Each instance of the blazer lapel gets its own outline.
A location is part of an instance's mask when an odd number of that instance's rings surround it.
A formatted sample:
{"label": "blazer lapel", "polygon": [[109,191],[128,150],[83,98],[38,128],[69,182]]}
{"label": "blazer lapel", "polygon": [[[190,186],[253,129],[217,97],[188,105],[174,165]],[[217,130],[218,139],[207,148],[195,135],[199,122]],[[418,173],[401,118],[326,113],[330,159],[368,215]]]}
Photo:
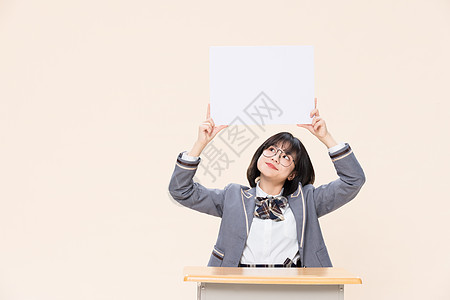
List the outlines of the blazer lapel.
{"label": "blazer lapel", "polygon": [[299,184],[298,189],[288,197],[288,202],[291,208],[293,214],[296,221],[297,234],[299,238],[299,243],[301,248],[303,246],[301,242],[303,239],[303,232],[304,228],[303,228],[305,220],[303,219],[305,218],[304,209],[305,209],[302,202],[301,185],[302,184]]}
{"label": "blazer lapel", "polygon": [[245,190],[241,188],[241,197],[242,201],[243,209],[246,215],[245,226],[245,240],[247,239],[249,232],[251,224],[252,224],[255,206],[256,204],[255,205],[256,187]]}

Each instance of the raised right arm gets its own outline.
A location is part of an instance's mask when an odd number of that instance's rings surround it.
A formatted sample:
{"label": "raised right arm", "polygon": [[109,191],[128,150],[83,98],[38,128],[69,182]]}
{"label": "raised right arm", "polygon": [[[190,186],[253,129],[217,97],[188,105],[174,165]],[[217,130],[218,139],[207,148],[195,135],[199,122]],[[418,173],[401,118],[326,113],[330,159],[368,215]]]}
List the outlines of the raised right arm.
{"label": "raised right arm", "polygon": [[196,182],[192,181],[201,160],[200,155],[203,150],[212,139],[222,130],[229,125],[215,126],[214,122],[210,115],[210,105],[208,104],[206,119],[199,127],[198,132],[198,138],[188,155],[180,153],[177,159],[176,165],[169,184],[169,192],[173,199],[185,206],[201,212],[216,216],[221,217],[223,212],[223,206],[226,190],[231,185],[227,185],[224,190],[218,189],[209,189]]}
{"label": "raised right arm", "polygon": [[223,189],[210,189],[205,187],[199,183],[192,181],[201,160],[200,156],[194,161],[183,159],[183,153],[180,153],[177,159],[176,165],[169,184],[169,192],[173,199],[184,206],[188,207],[197,211],[215,216],[221,217],[223,212],[223,206],[225,195],[230,184]]}

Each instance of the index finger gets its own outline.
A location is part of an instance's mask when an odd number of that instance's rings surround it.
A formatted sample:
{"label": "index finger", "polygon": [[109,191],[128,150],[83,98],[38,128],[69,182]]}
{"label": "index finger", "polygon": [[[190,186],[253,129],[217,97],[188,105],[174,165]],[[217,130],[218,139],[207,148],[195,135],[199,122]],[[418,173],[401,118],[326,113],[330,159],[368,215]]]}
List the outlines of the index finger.
{"label": "index finger", "polygon": [[208,103],[207,112],[207,119],[211,118],[210,117],[210,103]]}
{"label": "index finger", "polygon": [[315,98],[315,110],[317,107],[317,98]]}

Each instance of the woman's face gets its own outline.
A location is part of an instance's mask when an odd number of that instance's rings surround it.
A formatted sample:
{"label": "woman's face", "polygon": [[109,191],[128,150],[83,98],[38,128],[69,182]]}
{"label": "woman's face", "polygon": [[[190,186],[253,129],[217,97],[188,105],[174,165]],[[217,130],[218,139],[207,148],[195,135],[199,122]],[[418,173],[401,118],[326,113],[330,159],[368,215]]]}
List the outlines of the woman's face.
{"label": "woman's face", "polygon": [[[271,157],[268,157],[263,154],[262,153],[257,162],[257,167],[261,174],[260,176],[271,181],[278,182],[283,182],[287,179],[292,180],[294,177],[293,171],[295,167],[295,163],[292,161],[288,167],[288,164],[286,158],[290,157],[292,159],[294,158],[292,154],[288,156],[285,152],[281,151],[285,149],[282,145],[282,143],[278,143],[277,145],[273,145],[275,149],[271,147],[272,151],[268,153],[277,153]],[[284,159],[281,158],[284,156]]]}

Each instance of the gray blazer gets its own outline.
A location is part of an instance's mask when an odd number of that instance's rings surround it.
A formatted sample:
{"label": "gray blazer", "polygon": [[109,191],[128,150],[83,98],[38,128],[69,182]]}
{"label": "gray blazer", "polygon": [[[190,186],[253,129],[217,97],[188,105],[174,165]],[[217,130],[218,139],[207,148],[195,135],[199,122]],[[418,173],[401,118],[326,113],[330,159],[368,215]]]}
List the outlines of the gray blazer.
{"label": "gray blazer", "polygon": [[[194,162],[183,160],[180,152],[168,188],[173,199],[185,206],[201,212],[222,218],[217,241],[213,248],[208,266],[220,267],[237,267],[242,255],[254,216],[256,188],[251,188],[238,184],[230,183],[223,189],[209,189],[192,180],[202,158]],[[334,181],[316,188],[311,184],[303,186],[300,183],[297,190],[287,197],[296,221],[297,232],[300,257],[302,267],[333,267],[322,235],[318,218],[337,209],[354,198],[358,193],[365,181],[365,175],[350,146],[346,144],[344,148],[330,156],[339,177]]]}

